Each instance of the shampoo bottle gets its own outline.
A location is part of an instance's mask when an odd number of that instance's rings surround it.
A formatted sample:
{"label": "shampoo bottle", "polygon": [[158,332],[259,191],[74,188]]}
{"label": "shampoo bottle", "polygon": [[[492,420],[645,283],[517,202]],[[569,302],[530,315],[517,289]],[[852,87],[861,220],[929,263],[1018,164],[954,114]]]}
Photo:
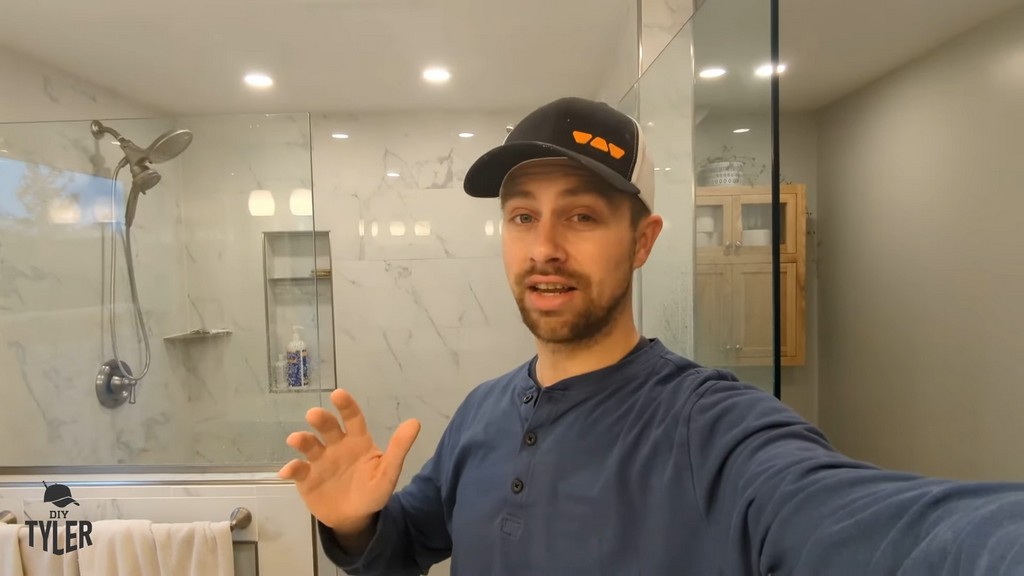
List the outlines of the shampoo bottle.
{"label": "shampoo bottle", "polygon": [[287,347],[287,376],[288,386],[292,388],[296,388],[308,386],[309,382],[309,374],[308,351],[306,347],[306,343],[300,339],[299,334],[300,326],[293,326],[293,336],[292,340]]}

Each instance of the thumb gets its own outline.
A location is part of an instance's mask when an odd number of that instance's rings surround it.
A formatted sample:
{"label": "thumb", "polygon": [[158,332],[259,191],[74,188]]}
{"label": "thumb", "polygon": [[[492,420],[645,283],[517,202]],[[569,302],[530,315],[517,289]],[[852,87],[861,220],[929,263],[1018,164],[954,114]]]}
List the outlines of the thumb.
{"label": "thumb", "polygon": [[401,473],[405,459],[420,431],[420,423],[413,418],[400,424],[391,437],[387,449],[382,458],[382,464],[385,475],[396,482]]}

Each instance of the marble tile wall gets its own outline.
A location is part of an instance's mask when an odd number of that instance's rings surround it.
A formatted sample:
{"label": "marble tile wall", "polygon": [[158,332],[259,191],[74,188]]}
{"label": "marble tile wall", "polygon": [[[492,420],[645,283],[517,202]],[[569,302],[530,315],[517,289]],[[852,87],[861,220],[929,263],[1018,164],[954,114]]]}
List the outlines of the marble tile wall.
{"label": "marble tile wall", "polygon": [[[470,198],[461,190],[467,168],[480,154],[504,140],[507,125],[515,122],[529,110],[512,110],[505,113],[473,114],[461,113],[366,115],[319,115],[312,118],[314,181],[316,229],[331,231],[338,386],[349,389],[365,409],[374,436],[383,444],[400,420],[418,417],[424,426],[404,471],[405,481],[429,457],[452,412],[471,388],[524,362],[533,352],[532,337],[522,324],[505,279],[500,250],[500,211],[496,200]],[[346,133],[347,140],[331,138],[332,133]],[[462,132],[474,133],[473,138],[459,138]]]}
{"label": "marble tile wall", "polygon": [[[311,189],[309,118],[304,114],[261,114],[180,118],[177,123],[193,130],[197,136],[182,164],[184,252],[187,286],[183,293],[187,310],[180,330],[230,330],[229,336],[169,341],[167,347],[174,360],[172,372],[187,405],[194,449],[188,462],[225,465],[282,464],[292,456],[283,439],[293,430],[304,426],[304,411],[320,402],[314,393],[271,393],[271,360],[284,351],[293,323],[306,326],[302,336],[315,362],[334,355],[321,354],[312,284],[289,288],[287,319],[268,344],[268,315],[279,318],[277,306],[267,307],[268,290],[264,274],[264,232],[295,232],[293,251],[301,260],[313,262],[312,237],[313,215],[289,202],[293,191]],[[323,386],[334,388],[333,365],[317,366],[324,376]],[[254,192],[273,198],[272,204],[258,202]],[[330,327],[330,317],[321,322]]]}
{"label": "marble tile wall", "polygon": [[[697,11],[703,4],[705,0],[640,0],[642,53],[641,73],[646,74],[648,70],[661,54],[676,38]],[[679,37],[684,41],[689,38],[688,34],[683,34]]]}
{"label": "marble tile wall", "polygon": [[[94,140],[87,121],[0,125],[0,136],[3,140],[0,232],[0,366],[4,367],[3,385],[6,405],[19,407],[0,423],[0,435],[24,440],[0,445],[0,462],[22,465],[87,464],[138,462],[180,457],[192,451],[180,438],[187,429],[176,415],[182,407],[174,398],[167,359],[158,335],[168,332],[183,313],[183,263],[180,257],[180,202],[177,165],[173,161],[158,167],[164,179],[141,200],[132,234],[135,258],[139,268],[138,288],[152,347],[151,368],[138,392],[138,405],[113,413],[97,403],[93,383],[101,363],[112,357],[104,296],[110,259],[110,175],[122,151],[107,138]],[[117,301],[115,308],[119,355],[138,373],[143,367],[143,347],[136,336],[122,245],[118,242],[116,275]],[[170,125],[167,120],[110,121],[124,135],[145,146]],[[128,187],[127,170],[119,177],[122,187]],[[160,274],[146,273],[155,266]]]}

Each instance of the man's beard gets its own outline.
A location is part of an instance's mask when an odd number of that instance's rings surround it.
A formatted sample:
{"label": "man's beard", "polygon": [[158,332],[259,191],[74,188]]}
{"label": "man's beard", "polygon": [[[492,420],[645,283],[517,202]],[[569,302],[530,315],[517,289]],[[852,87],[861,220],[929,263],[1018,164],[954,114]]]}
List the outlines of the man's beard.
{"label": "man's beard", "polygon": [[[594,340],[611,326],[624,305],[630,305],[629,298],[632,272],[607,302],[594,302],[589,295],[589,282],[568,274],[560,273],[556,270],[539,273],[532,270],[522,275],[518,286],[522,287],[515,297],[523,322],[537,339],[547,344],[574,345]],[[572,281],[576,287],[579,310],[568,314],[563,312],[551,313],[529,309],[526,304],[526,295],[529,289],[524,287],[526,278],[533,274],[562,276]]]}

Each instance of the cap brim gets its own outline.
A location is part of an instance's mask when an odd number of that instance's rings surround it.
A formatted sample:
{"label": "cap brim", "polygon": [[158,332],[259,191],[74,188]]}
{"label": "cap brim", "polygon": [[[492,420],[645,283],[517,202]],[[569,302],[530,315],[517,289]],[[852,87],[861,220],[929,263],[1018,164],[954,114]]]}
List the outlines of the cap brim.
{"label": "cap brim", "polygon": [[64,497],[54,501],[51,503],[57,506],[62,508],[68,505],[72,504],[79,505],[79,503],[71,497]]}
{"label": "cap brim", "polygon": [[469,169],[464,180],[464,191],[471,196],[481,198],[489,198],[498,197],[505,177],[514,168],[525,161],[549,158],[568,158],[579,162],[618,190],[639,196],[640,192],[638,187],[610,168],[588,157],[558,146],[540,142],[514,142],[496,147],[482,155]]}

